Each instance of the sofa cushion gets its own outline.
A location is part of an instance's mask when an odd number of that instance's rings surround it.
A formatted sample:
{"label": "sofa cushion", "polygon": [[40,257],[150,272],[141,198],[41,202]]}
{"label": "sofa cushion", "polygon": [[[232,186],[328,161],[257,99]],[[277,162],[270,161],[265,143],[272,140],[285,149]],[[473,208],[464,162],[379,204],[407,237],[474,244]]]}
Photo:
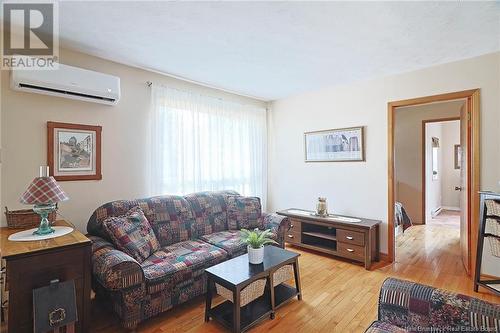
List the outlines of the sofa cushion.
{"label": "sofa cushion", "polygon": [[234,257],[238,256],[247,252],[246,250],[247,246],[241,239],[240,231],[236,230],[225,231],[217,232],[210,234],[202,236],[201,239],[206,242],[221,248],[228,252],[230,257]]}
{"label": "sofa cushion", "polygon": [[230,196],[226,197],[228,216],[228,230],[252,229],[256,228],[263,229],[263,220],[262,216],[261,203],[259,197]]}
{"label": "sofa cushion", "polygon": [[192,236],[190,231],[191,226],[194,222],[194,217],[189,202],[180,196],[167,195],[169,196],[165,196],[155,197],[148,199],[154,222],[151,223],[153,229],[162,247],[171,245],[180,242],[189,240]]}
{"label": "sofa cushion", "polygon": [[191,238],[195,239],[201,236],[215,232],[227,230],[227,212],[226,197],[229,196],[238,195],[238,193],[233,191],[212,191],[208,192],[200,192],[187,195],[184,197],[190,204],[195,220],[191,227]]}
{"label": "sofa cushion", "polygon": [[215,246],[199,240],[190,240],[181,242],[162,248],[154,253],[141,264],[148,287],[148,293],[154,293],[164,289],[171,290],[176,285],[188,283],[194,279],[195,275],[203,273],[203,269],[210,267],[223,261],[228,258],[228,253],[221,248]]}
{"label": "sofa cushion", "polygon": [[134,207],[128,211],[125,215],[107,218],[102,222],[105,228],[114,245],[120,250],[128,254],[140,263],[160,248],[158,241],[148,221],[140,207]]}
{"label": "sofa cushion", "polygon": [[[241,241],[241,236],[240,231],[236,230],[230,230],[226,231],[218,232],[207,235],[202,236],[201,239],[206,242],[221,248],[227,252],[231,258],[247,253],[247,244]],[[277,235],[271,232],[269,236],[276,241]]]}
{"label": "sofa cushion", "polygon": [[149,205],[149,199],[139,199],[137,200],[118,200],[104,204],[99,207],[94,211],[87,224],[87,230],[89,234],[101,237],[102,238],[111,241],[111,239],[106,229],[104,228],[103,221],[111,217],[115,217],[125,215],[131,208],[140,207],[150,223],[153,224],[153,217]]}
{"label": "sofa cushion", "polygon": [[365,332],[366,333],[407,333],[408,331],[392,324],[380,321],[374,321],[370,326]]}
{"label": "sofa cushion", "polygon": [[96,209],[90,218],[87,227],[88,234],[99,236],[107,240],[111,240],[103,225],[103,221],[109,217],[120,216],[125,214],[130,209],[137,206],[141,207],[151,226],[152,227],[161,246],[167,246],[178,242],[187,240],[191,238],[191,227],[194,223],[194,216],[189,202],[181,196],[169,195],[133,200],[119,200],[107,203]]}

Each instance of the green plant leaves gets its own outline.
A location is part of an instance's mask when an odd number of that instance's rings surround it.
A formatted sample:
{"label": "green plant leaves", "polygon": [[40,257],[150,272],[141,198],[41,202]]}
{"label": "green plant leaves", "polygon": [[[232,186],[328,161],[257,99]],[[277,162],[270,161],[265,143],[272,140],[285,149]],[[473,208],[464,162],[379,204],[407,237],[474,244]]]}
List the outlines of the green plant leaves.
{"label": "green plant leaves", "polygon": [[251,247],[256,249],[268,244],[279,244],[271,238],[271,230],[267,229],[263,231],[258,230],[260,229],[255,229],[252,231],[245,229],[241,229],[240,232],[242,241]]}

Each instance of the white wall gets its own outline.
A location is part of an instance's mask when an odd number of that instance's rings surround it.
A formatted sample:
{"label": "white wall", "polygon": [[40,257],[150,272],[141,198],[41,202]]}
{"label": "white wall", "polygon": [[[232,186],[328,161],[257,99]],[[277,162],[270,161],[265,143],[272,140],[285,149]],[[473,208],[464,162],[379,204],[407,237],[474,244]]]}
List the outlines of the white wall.
{"label": "white wall", "polygon": [[[150,103],[150,90],[145,81],[152,81],[156,84],[163,84],[178,88],[195,90],[202,93],[250,104],[265,107],[267,103],[211,89],[143,70],[108,61],[80,53],[61,49],[60,56],[63,63],[115,75],[121,77],[121,100],[117,106],[108,106],[62,98],[29,93],[15,92],[9,88],[9,71],[1,71],[1,123],[2,161],[1,207],[7,206],[11,209],[27,208],[18,202],[19,197],[34,177],[38,175],[39,166],[47,163],[46,121],[53,121],[97,125],[102,125],[102,169],[103,179],[99,181],[84,181],[60,182],[61,187],[68,193],[70,200],[60,204],[60,213],[72,222],[81,230],[85,230],[87,220],[95,208],[106,202],[118,199],[138,198],[147,196],[147,165],[148,115]],[[6,222],[2,213],[2,224]]]}
{"label": "white wall", "polygon": [[[500,96],[500,52],[393,76],[328,88],[291,97],[274,102],[269,117],[269,165],[268,200],[271,211],[292,207],[313,208],[317,196],[326,196],[332,211],[340,213],[368,217],[382,220],[381,237],[381,252],[387,253],[387,155],[387,102],[392,101],[476,88],[481,88],[481,189],[500,190],[498,183],[500,176],[500,131]],[[304,163],[303,133],[307,131],[355,126],[366,125],[366,162],[318,163]],[[500,266],[487,268],[489,274],[500,275]]]}
{"label": "white wall", "polygon": [[450,102],[434,103],[423,105],[396,108],[394,129],[395,191],[396,200],[403,204],[409,216],[414,224],[420,224],[424,223],[422,196],[422,147],[424,143],[422,137],[422,125],[424,120],[430,120],[440,118],[460,117],[460,107],[464,104],[464,101],[459,100]]}
{"label": "white wall", "polygon": [[455,190],[455,186],[460,186],[460,169],[454,169],[454,147],[456,144],[460,144],[460,121],[449,121],[442,123],[442,138],[441,143],[442,149],[442,181],[441,183],[442,187],[441,191],[442,195],[442,204],[443,208],[452,209],[459,209],[460,203],[460,192]]}
{"label": "white wall", "polygon": [[437,179],[433,179],[433,167],[432,169],[433,159],[432,138],[435,137],[442,141],[442,123],[427,123],[426,126],[425,149],[425,168],[426,175],[425,179],[426,183],[426,198],[425,213],[427,222],[442,205],[442,195],[441,190],[443,177],[442,173],[443,169],[442,164],[442,154],[441,141],[437,154],[438,175]]}

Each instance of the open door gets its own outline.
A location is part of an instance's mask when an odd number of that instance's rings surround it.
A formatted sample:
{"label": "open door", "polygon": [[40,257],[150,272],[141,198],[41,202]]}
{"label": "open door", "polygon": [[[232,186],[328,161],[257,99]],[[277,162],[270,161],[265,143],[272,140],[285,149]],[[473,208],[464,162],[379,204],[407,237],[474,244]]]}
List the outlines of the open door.
{"label": "open door", "polygon": [[470,164],[470,150],[467,144],[470,140],[471,133],[469,117],[469,100],[461,107],[460,137],[460,147],[461,151],[460,156],[460,186],[454,189],[461,191],[460,196],[460,209],[461,213],[460,220],[460,244],[462,260],[464,266],[467,274],[470,274],[470,246],[469,242],[470,224],[467,222],[470,221],[470,211],[468,205],[470,194],[470,174],[467,169]]}

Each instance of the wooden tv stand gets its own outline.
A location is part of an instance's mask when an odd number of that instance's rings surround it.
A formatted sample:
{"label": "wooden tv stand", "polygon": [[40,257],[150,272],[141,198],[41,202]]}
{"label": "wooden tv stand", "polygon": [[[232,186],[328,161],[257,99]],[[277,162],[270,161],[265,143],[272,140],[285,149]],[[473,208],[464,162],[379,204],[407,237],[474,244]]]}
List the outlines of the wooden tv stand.
{"label": "wooden tv stand", "polygon": [[285,241],[289,244],[318,251],[364,263],[365,269],[370,269],[372,261],[379,261],[379,225],[382,221],[362,218],[343,216],[335,214],[331,214],[327,217],[314,216],[314,212],[300,209],[288,209],[276,213],[290,218],[290,229],[286,232]]}

